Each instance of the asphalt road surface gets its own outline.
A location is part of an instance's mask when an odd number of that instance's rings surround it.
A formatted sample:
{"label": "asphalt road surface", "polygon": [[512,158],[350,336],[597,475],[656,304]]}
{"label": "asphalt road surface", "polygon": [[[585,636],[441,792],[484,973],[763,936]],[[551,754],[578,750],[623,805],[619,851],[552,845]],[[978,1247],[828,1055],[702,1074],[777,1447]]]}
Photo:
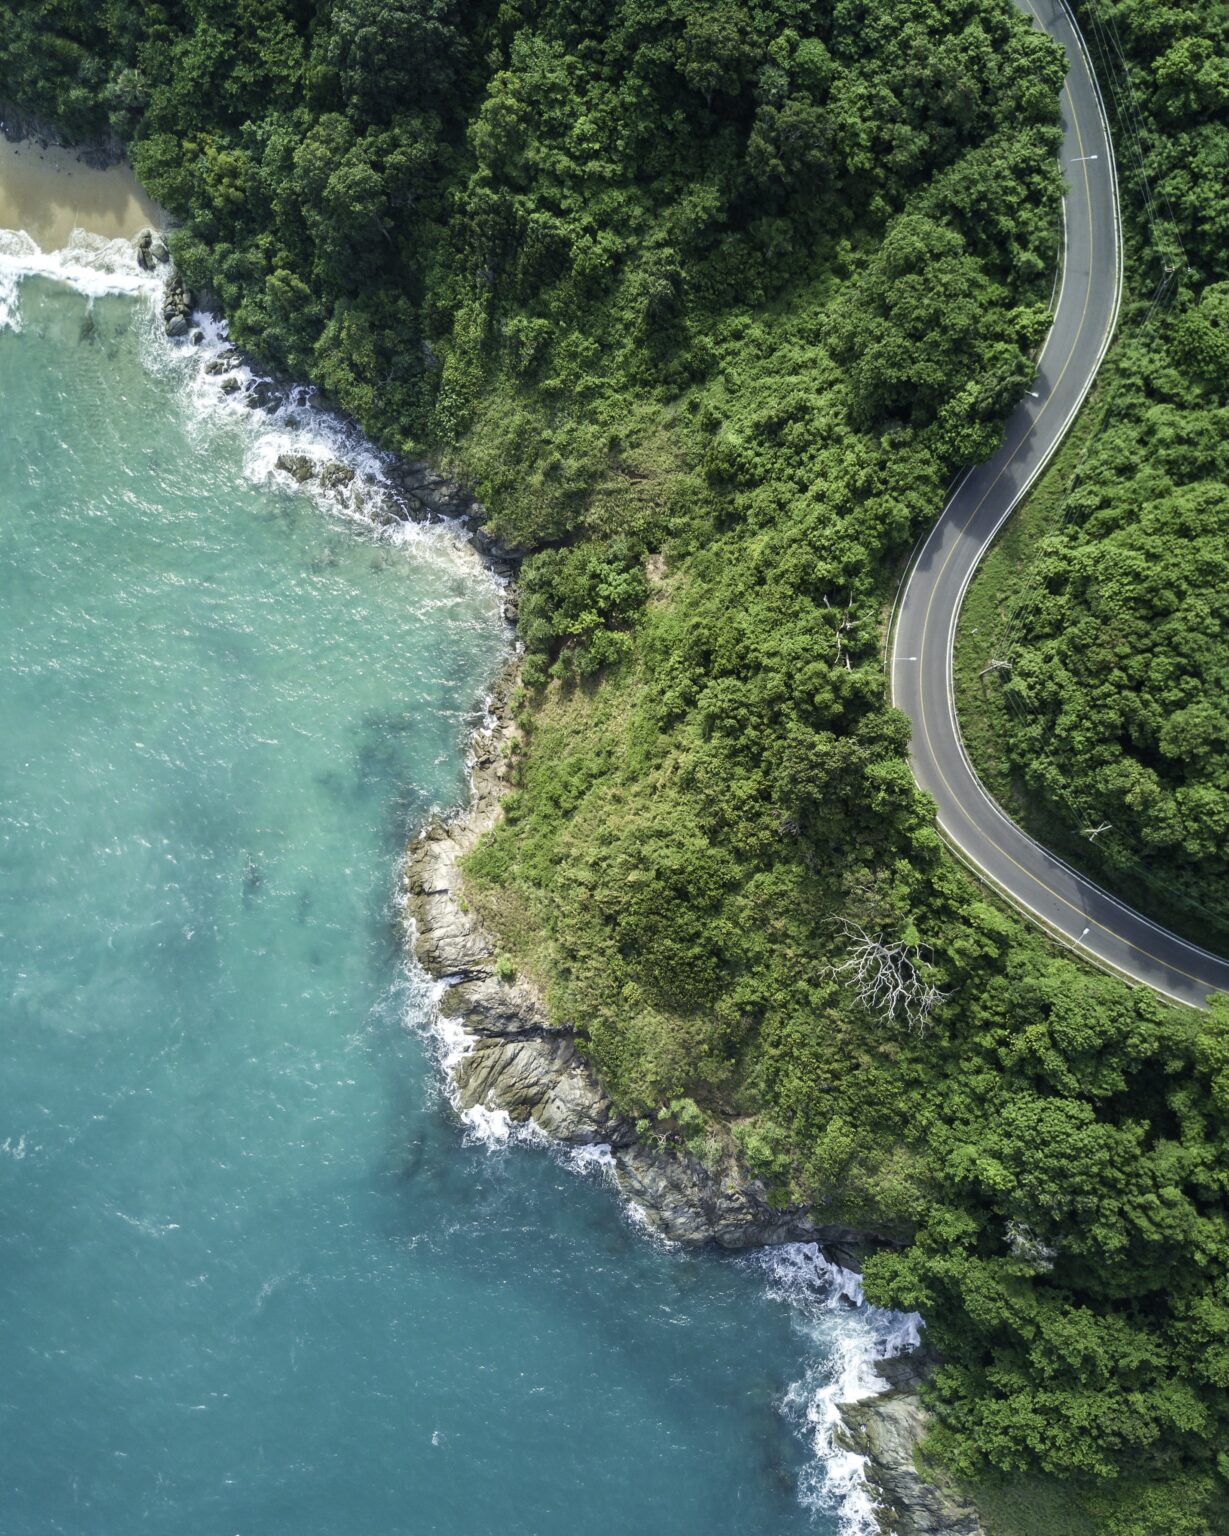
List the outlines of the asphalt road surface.
{"label": "asphalt road surface", "polygon": [[1014,903],[1075,949],[1116,972],[1185,1003],[1203,1007],[1212,992],[1229,992],[1229,962],[1166,930],[1076,873],[1011,822],[980,784],[964,750],[955,714],[952,661],[957,617],[968,583],[994,535],[1052,456],[1088,392],[1115,328],[1121,287],[1121,255],[1116,168],[1101,98],[1076,25],[1061,0],[1016,0],[1067,52],[1069,70],[1062,97],[1065,248],[1053,326],[1041,354],[1033,394],[1023,400],[1009,420],[1002,449],[962,478],[909,573],[898,607],[890,664],[893,702],[913,721],[912,764],[917,782],[936,800],[939,829],[959,854]]}

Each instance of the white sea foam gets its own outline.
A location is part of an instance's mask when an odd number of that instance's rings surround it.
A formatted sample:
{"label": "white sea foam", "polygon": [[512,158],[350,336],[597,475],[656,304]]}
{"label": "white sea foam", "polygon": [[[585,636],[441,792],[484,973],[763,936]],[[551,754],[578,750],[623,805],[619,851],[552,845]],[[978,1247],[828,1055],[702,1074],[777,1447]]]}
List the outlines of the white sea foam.
{"label": "white sea foam", "polygon": [[403,973],[403,1018],[410,1027],[424,1033],[433,1048],[443,1093],[463,1127],[465,1141],[499,1151],[513,1145],[555,1146],[533,1121],[514,1122],[506,1110],[479,1105],[462,1108],[455,1076],[457,1066],[476,1046],[478,1037],[468,1032],[458,1020],[445,1014],[440,1007],[444,995],[457,978],[445,978],[434,982],[407,953],[412,946],[412,923],[404,894],[398,900],[400,914],[410,936]]}
{"label": "white sea foam", "polygon": [[616,1165],[612,1147],[606,1143],[568,1147],[564,1154],[564,1163],[574,1172],[582,1176],[594,1176],[609,1181],[613,1180]]}
{"label": "white sea foam", "polygon": [[[779,1410],[812,1451],[799,1480],[799,1501],[812,1513],[836,1516],[841,1536],[875,1536],[879,1529],[865,1477],[865,1458],[839,1444],[840,1406],[879,1394],[887,1385],[874,1369],[876,1362],[911,1352],[920,1343],[921,1317],[877,1308],[865,1302],[860,1275],[827,1260],[814,1243],[795,1243],[758,1250],[742,1260],[763,1275],[767,1299],[788,1304],[807,1353],[804,1372],[784,1393]],[[533,1123],[515,1124],[505,1111],[477,1106],[461,1111],[454,1070],[478,1042],[457,1020],[444,1014],[439,1006],[451,980],[432,982],[407,952],[406,973],[411,980],[406,1017],[433,1041],[444,1091],[463,1124],[466,1140],[496,1151],[517,1143],[546,1147],[573,1173],[615,1180],[616,1160],[609,1144],[565,1148],[544,1135]],[[633,1200],[623,1200],[623,1216],[650,1240],[668,1248],[676,1246],[656,1231],[643,1208]],[[402,903],[403,917],[412,934],[412,925]]]}
{"label": "white sea foam", "polygon": [[[254,386],[273,385],[238,357],[226,373],[209,373],[208,364],[231,350],[226,322],[202,311],[192,315],[192,330],[201,333],[199,342],[167,339],[159,314],[167,269],[149,273],[139,268],[134,243],[75,230],[62,250],[47,252],[25,231],[0,230],[0,330],[21,330],[21,283],[28,277],[46,277],[69,285],[92,299],[109,294],[129,294],[144,299],[142,360],[149,371],[178,393],[190,434],[208,442],[217,433],[242,433],[244,472],[250,482],[275,486],[311,497],[325,512],[362,523],[391,545],[430,543],[432,558],[457,561],[471,576],[479,564],[462,528],[446,520],[429,525],[402,518],[404,506],[390,478],[394,457],[370,444],[353,423],[318,404],[313,391],[303,386],[276,391],[274,409],[250,408],[246,403]],[[302,485],[276,462],[285,455],[301,456],[311,461],[317,473]],[[323,483],[318,471],[338,463],[353,471],[353,479]],[[499,579],[488,571],[487,579],[499,586]],[[233,380],[238,387],[224,388],[224,380]]]}
{"label": "white sea foam", "polygon": [[460,1111],[459,1117],[465,1129],[466,1142],[480,1144],[492,1149],[506,1148],[513,1145],[550,1147],[550,1139],[531,1119],[514,1123],[507,1111],[476,1105]]}
{"label": "white sea foam", "polygon": [[173,1222],[161,1222],[151,1218],[138,1218],[114,1208],[112,1213],[121,1221],[148,1236],[161,1238],[180,1229],[180,1224]]}
{"label": "white sea foam", "polygon": [[879,1394],[887,1385],[874,1369],[876,1361],[909,1353],[920,1341],[921,1317],[875,1308],[864,1301],[860,1276],[825,1259],[816,1244],[791,1244],[759,1251],[747,1261],[764,1272],[768,1297],[789,1304],[797,1328],[808,1343],[809,1360],[803,1376],[791,1385],[782,1399],[781,1411],[813,1451],[800,1480],[800,1497],[808,1509],[837,1515],[842,1536],[872,1536],[878,1529],[866,1484],[864,1458],[838,1444],[839,1406]]}
{"label": "white sea foam", "polygon": [[0,330],[21,330],[20,286],[24,278],[38,276],[67,283],[91,298],[114,293],[157,293],[158,280],[140,270],[131,241],[105,238],[78,230],[73,232],[64,248],[46,253],[26,231],[0,230]]}

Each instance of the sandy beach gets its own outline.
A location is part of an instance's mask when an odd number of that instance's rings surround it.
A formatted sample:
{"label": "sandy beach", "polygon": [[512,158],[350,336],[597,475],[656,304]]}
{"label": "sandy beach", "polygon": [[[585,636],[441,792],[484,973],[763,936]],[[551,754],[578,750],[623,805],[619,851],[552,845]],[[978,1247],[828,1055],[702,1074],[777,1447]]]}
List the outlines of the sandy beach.
{"label": "sandy beach", "polygon": [[109,238],[131,237],[148,225],[160,226],[165,222],[161,210],[145,193],[126,163],[99,170],[87,165],[71,150],[26,140],[15,143],[0,139],[0,228],[24,230],[46,251],[62,248],[75,227]]}

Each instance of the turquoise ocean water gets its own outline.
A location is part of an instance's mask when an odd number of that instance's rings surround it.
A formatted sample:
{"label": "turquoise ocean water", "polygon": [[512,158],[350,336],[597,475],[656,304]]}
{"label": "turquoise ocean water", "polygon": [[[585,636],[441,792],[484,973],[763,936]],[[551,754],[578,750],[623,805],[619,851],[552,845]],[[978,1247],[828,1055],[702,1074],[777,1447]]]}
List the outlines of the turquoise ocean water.
{"label": "turquoise ocean water", "polygon": [[462,797],[464,741],[504,647],[497,588],[448,530],[385,530],[322,505],[269,472],[279,446],[338,449],[335,428],[308,413],[275,424],[224,402],[193,351],[157,337],[151,298],[114,250],[66,267],[10,240],[0,276],[0,958],[4,1031],[0,1121],[0,1531],[6,1536],[382,1536],[618,1532],[856,1532],[866,1523],[851,1460],[829,1454],[831,1402],[865,1383],[869,1350],[891,1321],[838,1303],[836,1284],[806,1248],[748,1260],[680,1253],[650,1242],[620,1208],[597,1163],[479,1139],[456,1121],[440,1083],[429,987],[405,965],[394,912],[399,851],[427,810]]}

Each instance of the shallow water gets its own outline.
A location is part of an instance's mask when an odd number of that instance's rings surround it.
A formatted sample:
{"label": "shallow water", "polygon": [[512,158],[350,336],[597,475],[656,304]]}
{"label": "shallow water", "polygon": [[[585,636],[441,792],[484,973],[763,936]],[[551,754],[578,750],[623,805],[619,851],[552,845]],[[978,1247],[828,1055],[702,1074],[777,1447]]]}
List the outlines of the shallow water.
{"label": "shallow water", "polygon": [[0,1110],[0,1526],[6,1536],[127,1536],[136,1530],[226,1536],[560,1533],[586,1528],[697,1533],[855,1530],[863,1526],[849,1462],[820,1455],[832,1398],[864,1386],[870,1343],[892,1320],[838,1305],[838,1286],[807,1249],[742,1261],[668,1251],[644,1238],[602,1180],[545,1151],[468,1142],[439,1089],[430,989],[404,964],[393,910],[399,849],[428,809],[461,797],[463,743],[504,645],[496,587],[446,529],[384,534],[268,477],[275,450],[289,432],[222,404],[195,354],[158,338],[148,294],[95,296],[10,266],[8,328],[0,331],[0,620],[7,663],[0,686],[0,955],[6,1039]]}

